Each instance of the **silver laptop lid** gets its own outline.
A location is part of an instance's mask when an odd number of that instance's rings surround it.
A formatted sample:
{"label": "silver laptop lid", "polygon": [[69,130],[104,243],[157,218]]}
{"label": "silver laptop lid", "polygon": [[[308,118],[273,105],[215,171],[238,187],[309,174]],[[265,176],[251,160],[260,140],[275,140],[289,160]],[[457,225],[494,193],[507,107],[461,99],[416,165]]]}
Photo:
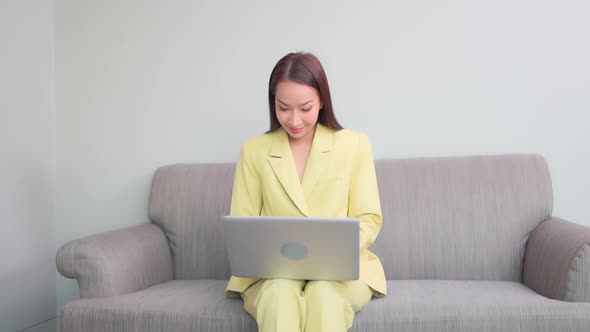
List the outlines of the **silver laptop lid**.
{"label": "silver laptop lid", "polygon": [[357,280],[359,276],[359,224],[358,219],[346,218],[292,217],[225,216],[222,219],[223,232],[232,275],[243,277],[268,278],[278,278],[308,280]]}

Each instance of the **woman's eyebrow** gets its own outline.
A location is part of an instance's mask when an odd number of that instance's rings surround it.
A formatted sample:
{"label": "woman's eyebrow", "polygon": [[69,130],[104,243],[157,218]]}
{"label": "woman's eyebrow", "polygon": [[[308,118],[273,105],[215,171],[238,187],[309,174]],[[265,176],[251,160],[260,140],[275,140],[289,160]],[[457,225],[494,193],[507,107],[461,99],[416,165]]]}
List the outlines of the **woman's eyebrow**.
{"label": "woman's eyebrow", "polygon": [[[312,100],[308,100],[308,101],[299,105],[299,106],[303,106],[311,102],[312,102]],[[281,99],[277,98],[279,101],[280,102],[285,105],[287,106],[291,106],[289,105],[283,101]]]}

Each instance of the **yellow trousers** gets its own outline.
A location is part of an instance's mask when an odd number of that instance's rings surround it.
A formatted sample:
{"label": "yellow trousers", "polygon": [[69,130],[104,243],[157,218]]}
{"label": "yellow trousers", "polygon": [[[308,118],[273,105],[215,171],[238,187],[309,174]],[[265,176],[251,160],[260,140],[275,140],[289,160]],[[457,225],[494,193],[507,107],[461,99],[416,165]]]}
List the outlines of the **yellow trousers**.
{"label": "yellow trousers", "polygon": [[240,294],[244,302],[245,310],[256,319],[260,332],[289,332],[293,331],[302,332],[330,332],[347,331],[352,325],[355,314],[372,299],[372,291],[364,281],[313,281],[282,279],[261,279]]}

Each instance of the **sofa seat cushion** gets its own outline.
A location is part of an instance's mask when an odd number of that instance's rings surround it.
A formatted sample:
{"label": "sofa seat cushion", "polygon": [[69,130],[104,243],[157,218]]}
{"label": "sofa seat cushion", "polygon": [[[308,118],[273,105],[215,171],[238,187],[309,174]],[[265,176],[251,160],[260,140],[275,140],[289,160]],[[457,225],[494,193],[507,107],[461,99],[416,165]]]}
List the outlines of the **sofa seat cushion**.
{"label": "sofa seat cushion", "polygon": [[[590,303],[570,303],[553,300],[541,296],[519,283],[503,281],[388,280],[388,296],[384,298],[375,298],[357,314],[351,331],[483,331],[590,331]],[[227,280],[172,280],[134,293],[112,297],[74,300],[65,306],[62,313],[61,331],[257,331],[256,322],[244,311],[241,298],[225,298],[224,291]]]}
{"label": "sofa seat cushion", "polygon": [[422,280],[396,280],[388,282],[388,296],[382,299],[374,299],[356,316],[353,331],[522,331],[538,332],[545,331],[590,331],[590,303],[573,303],[554,300],[541,296],[520,283],[505,281]]}
{"label": "sofa seat cushion", "polygon": [[70,302],[64,306],[60,323],[61,331],[97,331],[135,331],[140,332],[163,331],[257,331],[257,325],[255,321],[243,308],[243,301],[239,298],[226,298],[224,291],[228,280],[172,280],[137,292],[118,296],[102,298],[80,299]]}

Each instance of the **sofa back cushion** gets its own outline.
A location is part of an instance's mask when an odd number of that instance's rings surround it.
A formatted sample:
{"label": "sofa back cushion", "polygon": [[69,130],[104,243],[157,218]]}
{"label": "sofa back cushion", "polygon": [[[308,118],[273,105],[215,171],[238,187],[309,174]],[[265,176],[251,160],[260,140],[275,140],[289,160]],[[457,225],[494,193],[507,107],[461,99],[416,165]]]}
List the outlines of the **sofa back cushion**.
{"label": "sofa back cushion", "polygon": [[[545,161],[539,155],[504,155],[500,156],[483,156],[376,160],[376,166],[383,217],[383,226],[377,240],[371,248],[381,259],[388,279],[455,279],[520,281],[526,241],[531,230],[551,215],[552,203],[551,181]],[[230,272],[219,221],[219,217],[229,213],[235,164],[182,164],[165,166],[158,169],[153,178],[149,207],[150,220],[163,228],[170,242],[176,279],[228,279]]]}
{"label": "sofa back cushion", "polygon": [[552,187],[548,169],[543,157],[536,155],[500,155],[488,156],[421,158],[401,160],[382,160],[376,162],[377,173],[384,221],[380,234],[372,249],[381,259],[388,279],[504,280],[521,282],[525,246],[529,235],[533,228],[552,214]]}
{"label": "sofa back cushion", "polygon": [[229,214],[231,202],[231,195],[236,164],[219,163],[217,164],[179,164],[160,167],[156,172],[153,178],[149,206],[149,216],[151,221],[162,228],[169,240],[172,254],[175,279],[229,279],[230,273],[229,264],[225,249],[220,224],[220,217]]}

